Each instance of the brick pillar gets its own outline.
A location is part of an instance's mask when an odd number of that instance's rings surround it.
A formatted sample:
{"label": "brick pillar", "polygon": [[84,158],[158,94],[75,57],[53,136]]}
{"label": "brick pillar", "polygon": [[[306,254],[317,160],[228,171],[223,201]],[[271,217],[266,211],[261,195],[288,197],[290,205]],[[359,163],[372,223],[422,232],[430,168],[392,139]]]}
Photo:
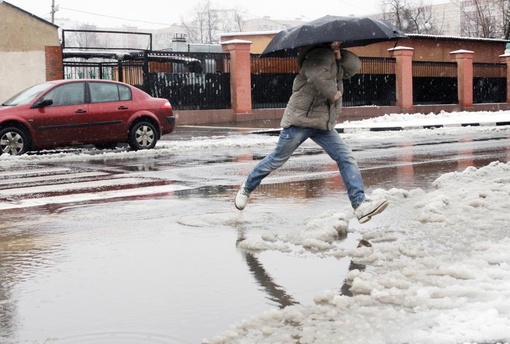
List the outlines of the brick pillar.
{"label": "brick pillar", "polygon": [[412,63],[414,51],[414,48],[404,47],[396,47],[388,50],[393,58],[394,56],[396,60],[396,66],[395,70],[396,78],[396,93],[397,105],[401,110],[406,111],[413,110],[413,82]]}
{"label": "brick pillar", "polygon": [[510,53],[506,53],[506,54],[500,56],[501,63],[506,63],[507,68],[506,69],[506,88],[507,86],[506,95],[506,102],[509,103],[510,103]]}
{"label": "brick pillar", "polygon": [[46,70],[46,81],[55,80],[64,78],[63,71],[63,63],[62,46],[45,46]]}
{"label": "brick pillar", "polygon": [[222,50],[230,53],[231,92],[231,100],[234,113],[239,114],[252,112],[251,85],[251,71],[250,50],[252,42],[241,40],[230,40],[222,43]]}
{"label": "brick pillar", "polygon": [[450,52],[452,60],[457,62],[458,97],[459,105],[464,109],[469,109],[473,107],[473,58],[474,52],[466,50],[459,50]]}

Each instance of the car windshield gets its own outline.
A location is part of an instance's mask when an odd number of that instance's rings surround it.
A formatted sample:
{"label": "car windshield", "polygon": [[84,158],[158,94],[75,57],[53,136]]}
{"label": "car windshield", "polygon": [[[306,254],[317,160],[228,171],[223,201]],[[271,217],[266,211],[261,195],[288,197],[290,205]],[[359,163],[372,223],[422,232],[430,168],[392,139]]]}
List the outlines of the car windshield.
{"label": "car windshield", "polygon": [[6,101],[1,105],[8,106],[14,106],[27,104],[34,100],[34,98],[41,94],[43,92],[50,87],[54,85],[53,83],[41,83],[43,84],[38,84],[30,87],[22,91],[16,95]]}

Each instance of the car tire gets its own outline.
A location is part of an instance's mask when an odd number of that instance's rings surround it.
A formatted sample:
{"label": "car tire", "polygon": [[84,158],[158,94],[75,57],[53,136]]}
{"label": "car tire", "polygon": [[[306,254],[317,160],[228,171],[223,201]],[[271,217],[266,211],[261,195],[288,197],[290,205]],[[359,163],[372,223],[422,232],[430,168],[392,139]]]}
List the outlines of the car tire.
{"label": "car tire", "polygon": [[158,134],[155,127],[151,122],[145,121],[141,121],[134,124],[131,129],[128,136],[128,142],[131,148],[135,150],[151,149],[155,147],[158,139]]}
{"label": "car tire", "polygon": [[28,134],[24,130],[17,127],[7,127],[0,130],[0,154],[20,155],[25,153],[29,150],[30,142]]}

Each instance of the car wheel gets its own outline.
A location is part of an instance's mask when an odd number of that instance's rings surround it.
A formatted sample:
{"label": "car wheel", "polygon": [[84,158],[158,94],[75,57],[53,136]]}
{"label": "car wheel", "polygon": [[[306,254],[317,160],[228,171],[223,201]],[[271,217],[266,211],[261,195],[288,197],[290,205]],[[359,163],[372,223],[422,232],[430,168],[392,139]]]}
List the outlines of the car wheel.
{"label": "car wheel", "polygon": [[0,130],[0,154],[4,154],[19,155],[24,154],[29,148],[29,141],[28,136],[25,131],[16,127],[8,127]]}
{"label": "car wheel", "polygon": [[131,148],[135,150],[150,149],[154,148],[156,144],[157,140],[157,132],[155,126],[151,123],[146,121],[142,121],[134,124],[129,133],[128,142]]}

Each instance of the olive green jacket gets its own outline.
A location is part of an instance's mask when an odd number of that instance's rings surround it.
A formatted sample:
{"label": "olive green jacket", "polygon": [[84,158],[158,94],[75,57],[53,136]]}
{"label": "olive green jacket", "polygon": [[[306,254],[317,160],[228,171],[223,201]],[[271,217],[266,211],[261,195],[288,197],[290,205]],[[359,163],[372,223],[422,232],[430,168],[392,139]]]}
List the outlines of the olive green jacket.
{"label": "olive green jacket", "polygon": [[292,126],[296,126],[326,130],[334,129],[337,119],[341,112],[342,104],[342,98],[336,102],[329,101],[335,96],[337,89],[343,93],[343,80],[352,77],[361,69],[361,62],[355,54],[346,50],[341,50],[341,59],[337,61],[333,52],[328,46],[305,49],[298,54],[298,63],[301,68],[293,83],[292,93],[280,124],[283,129]]}

